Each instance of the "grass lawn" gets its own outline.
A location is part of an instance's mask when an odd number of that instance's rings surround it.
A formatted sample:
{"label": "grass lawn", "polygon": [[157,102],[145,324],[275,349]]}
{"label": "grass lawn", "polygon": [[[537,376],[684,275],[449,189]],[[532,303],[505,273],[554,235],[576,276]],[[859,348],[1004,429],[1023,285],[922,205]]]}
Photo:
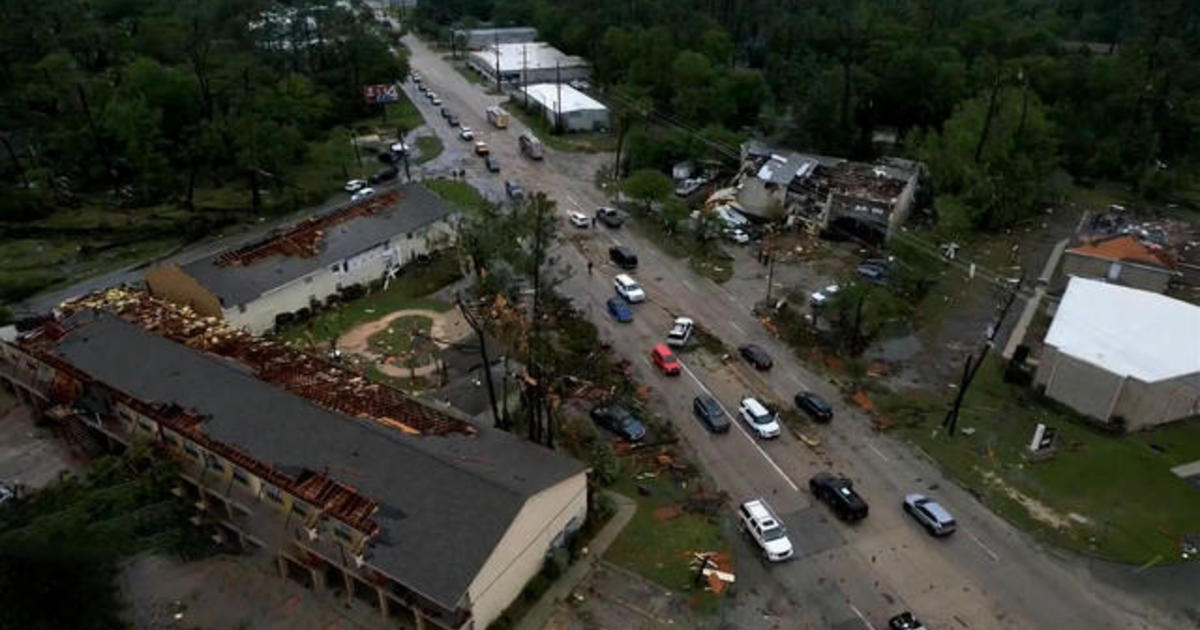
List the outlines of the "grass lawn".
{"label": "grass lawn", "polygon": [[427,317],[419,315],[411,315],[398,318],[392,321],[387,328],[376,333],[368,338],[368,347],[375,352],[386,355],[394,355],[406,353],[412,348],[413,335],[419,332],[427,335],[431,327],[432,321]]}
{"label": "grass lawn", "polygon": [[550,124],[543,115],[525,109],[515,97],[503,105],[504,109],[527,125],[539,139],[548,146],[559,151],[592,153],[596,152],[615,151],[617,139],[613,133],[587,132],[556,134],[552,132]]}
{"label": "grass lawn", "polygon": [[487,201],[476,189],[465,182],[461,181],[439,178],[440,179],[427,180],[422,183],[447,201],[465,210],[478,213],[486,211],[489,205]]}
{"label": "grass lawn", "polygon": [[[670,590],[692,592],[692,606],[702,610],[715,610],[717,597],[703,590],[704,583],[693,591],[694,572],[689,566],[692,559],[691,552],[718,551],[729,552],[729,546],[724,536],[721,517],[711,517],[685,512],[670,520],[657,520],[653,514],[660,508],[679,505],[687,492],[663,473],[654,478],[635,482],[629,460],[622,463],[625,470],[612,489],[638,501],[637,513],[606,553],[606,558],[614,563],[636,572]],[[647,497],[638,492],[635,483],[651,491]]]}
{"label": "grass lawn", "polygon": [[626,226],[651,240],[664,253],[674,258],[688,258],[690,267],[693,271],[718,283],[724,283],[733,276],[732,257],[718,243],[709,243],[707,247],[698,248],[695,240],[684,227],[673,233],[668,233],[660,222],[636,209],[623,207],[628,218]]}
{"label": "grass lawn", "polygon": [[417,164],[423,164],[437,158],[443,152],[444,148],[443,144],[439,137],[435,136],[418,136],[415,142],[418,156],[414,163]]}
{"label": "grass lawn", "polygon": [[396,127],[409,131],[425,124],[425,121],[419,111],[403,92],[400,92],[398,102],[390,103],[386,106],[386,125]]}
{"label": "grass lawn", "polygon": [[308,321],[291,326],[275,335],[280,340],[305,349],[317,348],[326,350],[331,342],[346,331],[360,324],[377,319],[389,313],[406,309],[449,310],[451,304],[431,299],[426,297],[461,277],[457,259],[452,254],[444,253],[427,265],[412,265],[407,272],[391,282],[387,290],[378,291],[318,314]]}
{"label": "grass lawn", "polygon": [[[1178,422],[1148,431],[1122,435],[1106,435],[1028,389],[1002,382],[1002,364],[994,359],[982,367],[964,403],[957,436],[949,438],[939,428],[953,392],[937,395],[925,391],[883,396],[876,400],[884,414],[894,419],[905,436],[926,451],[964,485],[977,493],[994,511],[1049,542],[1105,558],[1135,564],[1177,561],[1179,548],[1175,535],[1200,533],[1200,491],[1170,472],[1172,466],[1200,459],[1200,419]],[[1038,421],[1058,428],[1058,453],[1048,461],[1029,463],[1022,456]]]}

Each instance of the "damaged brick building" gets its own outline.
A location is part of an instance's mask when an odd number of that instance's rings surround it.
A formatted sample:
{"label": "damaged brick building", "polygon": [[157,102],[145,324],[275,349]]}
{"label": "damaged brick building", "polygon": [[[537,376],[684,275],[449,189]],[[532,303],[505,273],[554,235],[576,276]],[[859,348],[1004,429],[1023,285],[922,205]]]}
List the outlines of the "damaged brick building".
{"label": "damaged brick building", "polygon": [[54,316],[0,345],[0,382],[68,437],[118,449],[136,442],[150,442],[157,452],[181,463],[181,477],[176,492],[196,508],[193,520],[230,547],[272,556],[279,572],[316,590],[338,590],[348,602],[356,598],[376,608],[391,623],[404,628],[484,628],[508,606],[543,565],[548,550],[562,545],[587,517],[586,467],[578,462],[488,427],[475,426],[450,411],[425,404],[332,363],[250,335],[218,319],[135,290],[112,289],[63,304]]}

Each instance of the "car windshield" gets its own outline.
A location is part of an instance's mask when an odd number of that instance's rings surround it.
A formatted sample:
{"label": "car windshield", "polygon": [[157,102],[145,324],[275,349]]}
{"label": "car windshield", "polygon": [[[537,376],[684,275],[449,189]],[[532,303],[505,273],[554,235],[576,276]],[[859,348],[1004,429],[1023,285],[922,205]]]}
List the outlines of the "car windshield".
{"label": "car windshield", "polygon": [[661,355],[664,363],[671,363],[675,361],[673,354],[669,352],[666,352]]}
{"label": "car windshield", "polygon": [[631,282],[625,285],[627,291],[641,291],[640,286],[635,282]]}
{"label": "car windshield", "polygon": [[640,428],[640,423],[635,419],[631,417],[627,417],[620,421],[620,426],[628,431],[632,431],[636,429]]}
{"label": "car windshield", "polygon": [[808,398],[813,407],[819,410],[824,411],[829,409],[829,405],[823,399],[816,396],[809,396]]}
{"label": "car windshield", "polygon": [[782,527],[774,526],[776,527],[770,527],[763,530],[763,538],[768,541],[772,541],[786,537],[786,534]]}
{"label": "car windshield", "polygon": [[752,419],[755,424],[768,424],[774,421],[774,417],[769,413],[765,413],[760,415],[751,412]]}

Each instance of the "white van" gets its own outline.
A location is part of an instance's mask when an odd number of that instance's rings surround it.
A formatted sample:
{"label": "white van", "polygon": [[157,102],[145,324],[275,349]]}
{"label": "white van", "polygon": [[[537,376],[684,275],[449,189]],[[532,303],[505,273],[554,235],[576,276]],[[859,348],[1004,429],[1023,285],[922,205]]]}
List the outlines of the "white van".
{"label": "white van", "polygon": [[794,550],[782,523],[763,499],[759,498],[743,502],[739,508],[739,528],[750,536],[760,548],[768,561],[775,562],[786,560],[793,556]]}
{"label": "white van", "polygon": [[779,437],[781,431],[777,416],[768,411],[759,401],[752,397],[748,396],[742,398],[739,404],[739,413],[745,423],[759,438],[767,439]]}
{"label": "white van", "polygon": [[619,274],[614,279],[614,286],[616,293],[630,303],[643,302],[646,298],[645,293],[638,283],[633,278],[626,274]]}

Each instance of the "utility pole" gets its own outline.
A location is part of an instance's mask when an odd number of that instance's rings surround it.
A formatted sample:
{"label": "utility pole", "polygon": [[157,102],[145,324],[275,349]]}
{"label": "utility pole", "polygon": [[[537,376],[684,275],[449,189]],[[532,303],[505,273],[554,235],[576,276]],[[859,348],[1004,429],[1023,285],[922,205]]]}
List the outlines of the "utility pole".
{"label": "utility pole", "polygon": [[495,70],[496,86],[497,93],[502,93],[501,80],[500,57],[500,53],[498,37],[498,33],[494,33]]}
{"label": "utility pole", "polygon": [[768,264],[768,268],[767,285],[765,301],[768,308],[770,307],[773,279],[773,273],[775,265],[775,256],[769,239],[764,239],[765,254]]}
{"label": "utility pole", "polygon": [[561,105],[561,88],[560,65],[559,61],[556,59],[556,73],[555,77],[556,81],[556,89],[557,93],[555,107],[556,107],[555,118],[555,127],[558,132],[562,134]]}
{"label": "utility pole", "polygon": [[1002,325],[1015,300],[1021,286],[1022,282],[1018,281],[1010,290],[994,324],[990,326],[982,349],[978,359],[973,360],[975,355],[969,356],[964,367],[963,378],[955,399],[954,403],[943,422],[943,426],[948,430],[949,435],[953,436],[959,415],[961,404],[967,390],[973,381],[978,370],[992,347]]}
{"label": "utility pole", "polygon": [[521,84],[521,88],[524,95],[524,107],[528,109],[528,98],[527,61],[527,54],[526,45],[522,43],[522,61]]}

